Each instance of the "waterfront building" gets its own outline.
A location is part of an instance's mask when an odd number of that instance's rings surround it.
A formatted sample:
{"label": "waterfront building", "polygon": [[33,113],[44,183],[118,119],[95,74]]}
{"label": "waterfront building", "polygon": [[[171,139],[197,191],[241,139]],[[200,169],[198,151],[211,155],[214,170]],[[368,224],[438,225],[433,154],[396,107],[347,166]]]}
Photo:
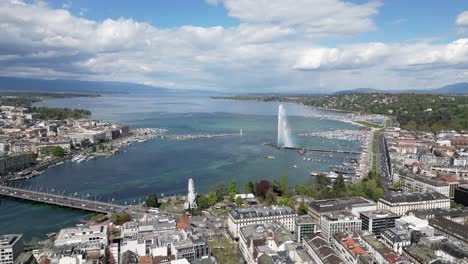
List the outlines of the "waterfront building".
{"label": "waterfront building", "polygon": [[56,147],[60,147],[64,149],[66,151],[70,151],[71,149],[71,141],[69,140],[61,140],[63,141],[41,142],[16,142],[11,145],[10,149],[11,153],[23,153],[28,152],[39,153],[42,149],[47,148]]}
{"label": "waterfront building", "polygon": [[377,206],[375,202],[361,197],[352,197],[348,198],[343,198],[319,200],[314,200],[308,204],[308,213],[314,220],[319,227],[320,225],[320,220],[321,216],[331,213],[337,213],[343,211],[348,211],[355,215],[359,217],[360,212],[376,210]]}
{"label": "waterfront building", "polygon": [[[247,264],[253,264],[258,263],[258,259],[263,255],[278,255],[278,252],[286,251],[286,244],[294,244],[294,237],[284,226],[279,223],[266,223],[264,224],[256,224],[244,226],[240,229],[239,236],[239,250],[244,259]],[[293,261],[288,258],[289,262]],[[287,261],[283,263],[289,263]]]}
{"label": "waterfront building", "polygon": [[315,223],[312,218],[308,215],[301,215],[303,216],[298,216],[295,222],[295,229],[294,234],[295,232],[297,242],[302,242],[304,238],[304,236],[313,234],[317,232],[316,227],[317,227]]}
{"label": "waterfront building", "polygon": [[0,235],[0,264],[13,264],[23,251],[24,247],[23,242],[23,238],[22,234],[8,234],[6,235]]}
{"label": "waterfront building", "polygon": [[459,240],[467,246],[468,244],[468,225],[460,224],[442,217],[436,217],[429,220],[429,225],[434,228],[435,234],[439,234],[445,236],[450,239]]}
{"label": "waterfront building", "polygon": [[450,198],[437,192],[432,192],[428,193],[410,193],[389,195],[385,195],[384,197],[380,198],[377,204],[377,208],[380,209],[387,210],[399,215],[405,215],[408,211],[413,210],[422,210],[438,208],[446,209],[450,208]]}
{"label": "waterfront building", "polygon": [[456,189],[454,195],[454,202],[455,202],[462,205],[466,207],[468,206],[468,185],[462,185],[457,188]]}
{"label": "waterfront building", "polygon": [[398,228],[390,228],[383,231],[382,230],[381,236],[383,241],[391,248],[392,248],[395,253],[402,254],[402,251],[403,247],[409,246],[411,244],[411,240],[409,235],[406,230]]}
{"label": "waterfront building", "polygon": [[14,262],[14,264],[38,264],[37,260],[31,252],[22,252]]}
{"label": "waterfront building", "polygon": [[7,175],[8,173],[20,170],[30,166],[30,165],[32,161],[30,155],[26,154],[15,154],[17,155],[1,156],[0,159],[0,176],[3,175]]}
{"label": "waterfront building", "polygon": [[69,246],[73,246],[76,248],[85,249],[92,248],[105,249],[109,243],[108,238],[109,234],[108,227],[103,225],[92,225],[88,226],[81,226],[62,229],[57,236],[57,238],[54,242],[55,247]]}
{"label": "waterfront building", "polygon": [[368,231],[378,238],[379,238],[382,231],[389,228],[395,227],[395,220],[402,217],[389,211],[383,210],[375,210],[377,211],[360,212],[360,218],[362,221],[362,230]]}
{"label": "waterfront building", "polygon": [[421,219],[427,219],[425,220],[431,219],[438,216],[444,217],[448,219],[458,223],[463,224],[467,221],[468,221],[468,210],[463,208],[452,208],[446,209],[434,208],[436,209],[418,210],[412,210],[407,212],[407,215],[412,216],[414,216]]}
{"label": "waterfront building", "polygon": [[314,263],[321,264],[345,264],[346,262],[340,258],[334,249],[330,247],[328,242],[318,235],[316,235],[309,239],[304,239],[304,246],[311,257]]}
{"label": "waterfront building", "polygon": [[241,228],[248,225],[261,224],[265,223],[278,222],[282,224],[289,232],[294,232],[295,228],[295,222],[297,215],[292,208],[284,206],[273,205],[273,206],[261,208],[240,208],[234,209],[229,212],[228,219],[228,230],[230,234],[233,238],[239,238],[239,233]]}
{"label": "waterfront building", "polygon": [[357,232],[338,232],[333,235],[333,244],[336,249],[336,251],[343,260],[350,264],[355,264],[362,263],[361,259],[365,257],[365,256],[370,257],[367,250],[364,246],[360,244],[360,239]]}
{"label": "waterfront building", "polygon": [[362,220],[356,216],[348,212],[339,212],[341,213],[330,214],[326,214],[322,216],[320,222],[320,226],[321,236],[328,242],[330,242],[333,234],[340,232],[349,231],[360,231],[362,228]]}

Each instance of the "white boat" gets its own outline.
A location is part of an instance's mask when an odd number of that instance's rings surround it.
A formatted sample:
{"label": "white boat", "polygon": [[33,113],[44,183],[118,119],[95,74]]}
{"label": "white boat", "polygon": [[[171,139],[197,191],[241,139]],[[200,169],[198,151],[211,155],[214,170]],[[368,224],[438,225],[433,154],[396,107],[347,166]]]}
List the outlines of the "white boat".
{"label": "white boat", "polygon": [[75,162],[82,158],[82,156],[80,155],[76,155],[78,156],[74,156],[72,159],[73,162]]}
{"label": "white boat", "polygon": [[76,159],[76,163],[80,163],[86,160],[84,159],[86,158],[83,157],[79,158],[77,161]]}

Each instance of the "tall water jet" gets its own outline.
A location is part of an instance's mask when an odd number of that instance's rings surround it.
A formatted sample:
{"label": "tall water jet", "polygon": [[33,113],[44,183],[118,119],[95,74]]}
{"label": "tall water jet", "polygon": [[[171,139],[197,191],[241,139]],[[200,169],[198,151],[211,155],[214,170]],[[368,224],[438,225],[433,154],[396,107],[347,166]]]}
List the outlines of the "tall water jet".
{"label": "tall water jet", "polygon": [[280,104],[278,110],[278,125],[277,146],[281,148],[282,147],[294,147],[294,145],[291,134],[291,130],[288,123],[286,114],[286,110],[282,104]]}

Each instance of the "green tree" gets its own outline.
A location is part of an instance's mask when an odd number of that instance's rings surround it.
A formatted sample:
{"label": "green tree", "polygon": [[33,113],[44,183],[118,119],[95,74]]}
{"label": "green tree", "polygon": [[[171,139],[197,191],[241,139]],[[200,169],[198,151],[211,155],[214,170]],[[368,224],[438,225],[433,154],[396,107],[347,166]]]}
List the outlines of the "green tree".
{"label": "green tree", "polygon": [[156,195],[157,194],[149,194],[147,198],[145,203],[147,207],[158,207],[159,203],[158,205],[158,199]]}
{"label": "green tree", "polygon": [[244,188],[244,192],[247,193],[255,193],[255,186],[253,182],[251,181],[247,181],[245,184]]}
{"label": "green tree", "polygon": [[203,195],[198,195],[197,198],[197,202],[198,208],[202,209],[206,209],[210,207],[210,204],[208,199],[207,196]]}
{"label": "green tree", "polygon": [[210,187],[209,186],[208,192],[210,193],[214,193],[214,194],[216,198],[216,202],[221,201],[223,198],[224,193],[225,195],[225,187],[224,183],[220,182],[216,184]]}
{"label": "green tree", "polygon": [[234,195],[237,194],[237,183],[233,178],[229,183],[226,189],[227,194],[229,195],[234,194]]}
{"label": "green tree", "polygon": [[55,146],[50,148],[50,152],[53,156],[57,157],[61,157],[65,156],[65,151],[62,147],[58,146]]}
{"label": "green tree", "polygon": [[28,158],[29,158],[31,162],[35,162],[37,158],[37,154],[32,152],[30,153],[28,153]]}
{"label": "green tree", "polygon": [[302,200],[298,208],[298,215],[306,215],[308,211],[307,209],[307,205],[306,207],[304,200]]}
{"label": "green tree", "polygon": [[216,204],[218,200],[218,197],[215,191],[211,191],[209,192],[207,197],[209,206],[212,206]]}
{"label": "green tree", "polygon": [[328,186],[330,183],[330,179],[324,174],[320,174],[318,175],[317,176],[317,187],[320,191],[321,190],[325,188],[328,188]]}
{"label": "green tree", "polygon": [[241,206],[243,203],[243,201],[241,197],[239,195],[235,200],[235,202],[237,206]]}
{"label": "green tree", "polygon": [[269,189],[265,195],[264,202],[268,204],[269,205],[277,204],[276,203],[276,197],[273,191],[271,190],[273,189]]}
{"label": "green tree", "polygon": [[346,190],[346,186],[345,184],[343,175],[340,174],[335,181],[333,185],[333,190],[336,194],[336,195],[340,197],[344,195]]}
{"label": "green tree", "polygon": [[287,181],[287,177],[285,173],[283,173],[281,177],[281,187],[283,195],[288,196],[290,196],[291,192],[290,194],[290,189],[289,189]]}
{"label": "green tree", "polygon": [[279,203],[280,205],[285,206],[294,207],[294,202],[290,199],[292,198],[286,197],[282,197]]}
{"label": "green tree", "polygon": [[121,225],[125,223],[130,221],[131,219],[131,218],[130,214],[126,213],[122,213],[118,214],[114,213],[116,214],[112,214],[111,219],[112,222],[117,225]]}

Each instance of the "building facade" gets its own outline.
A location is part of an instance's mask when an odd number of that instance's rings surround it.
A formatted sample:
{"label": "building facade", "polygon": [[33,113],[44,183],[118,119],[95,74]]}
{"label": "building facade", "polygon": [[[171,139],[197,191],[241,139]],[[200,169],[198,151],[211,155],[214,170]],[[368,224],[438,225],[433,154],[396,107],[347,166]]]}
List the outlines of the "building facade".
{"label": "building facade", "polygon": [[395,220],[402,217],[389,211],[383,210],[376,210],[378,211],[361,212],[360,217],[362,221],[362,230],[366,230],[374,235],[379,238],[382,231],[386,229],[395,227]]}
{"label": "building facade", "polygon": [[311,216],[318,226],[320,226],[320,217],[326,214],[335,213],[343,211],[347,211],[352,213],[356,216],[359,216],[359,212],[376,210],[377,206],[375,202],[361,197],[351,197],[349,198],[335,199],[315,200],[308,204],[308,214]]}
{"label": "building facade", "polygon": [[27,154],[20,154],[16,155],[4,156],[0,157],[0,175],[7,175],[8,173],[23,169],[29,166],[32,162],[31,157]]}
{"label": "building facade", "polygon": [[11,234],[7,235],[1,235],[0,238],[0,264],[13,264],[23,251],[24,246],[23,243],[23,238],[21,234]]}
{"label": "building facade", "polygon": [[461,204],[466,207],[467,205],[468,207],[468,185],[462,185],[457,188],[456,189],[454,193],[454,202]]}
{"label": "building facade", "polygon": [[377,204],[377,208],[380,210],[387,210],[394,213],[398,215],[405,215],[408,211],[413,210],[422,210],[439,208],[446,209],[450,208],[450,198],[437,192],[433,192],[429,193],[411,193],[396,195],[388,195],[380,198]]}
{"label": "building facade", "polygon": [[259,208],[249,208],[245,209],[241,208],[232,210],[229,212],[228,221],[228,230],[231,236],[236,239],[239,238],[239,233],[241,228],[248,225],[268,223],[277,222],[281,223],[289,232],[294,232],[295,228],[295,223],[297,216],[292,208],[283,206],[269,206],[271,207]]}
{"label": "building facade", "polygon": [[360,231],[362,228],[362,220],[356,216],[347,212],[343,212],[338,214],[326,214],[321,217],[320,226],[321,234],[322,238],[329,242],[330,242],[332,237],[335,233],[347,231]]}
{"label": "building facade", "polygon": [[303,240],[305,235],[310,235],[316,233],[317,231],[316,225],[312,218],[308,215],[301,215],[303,216],[298,216],[295,223],[295,233],[297,241],[301,243]]}

